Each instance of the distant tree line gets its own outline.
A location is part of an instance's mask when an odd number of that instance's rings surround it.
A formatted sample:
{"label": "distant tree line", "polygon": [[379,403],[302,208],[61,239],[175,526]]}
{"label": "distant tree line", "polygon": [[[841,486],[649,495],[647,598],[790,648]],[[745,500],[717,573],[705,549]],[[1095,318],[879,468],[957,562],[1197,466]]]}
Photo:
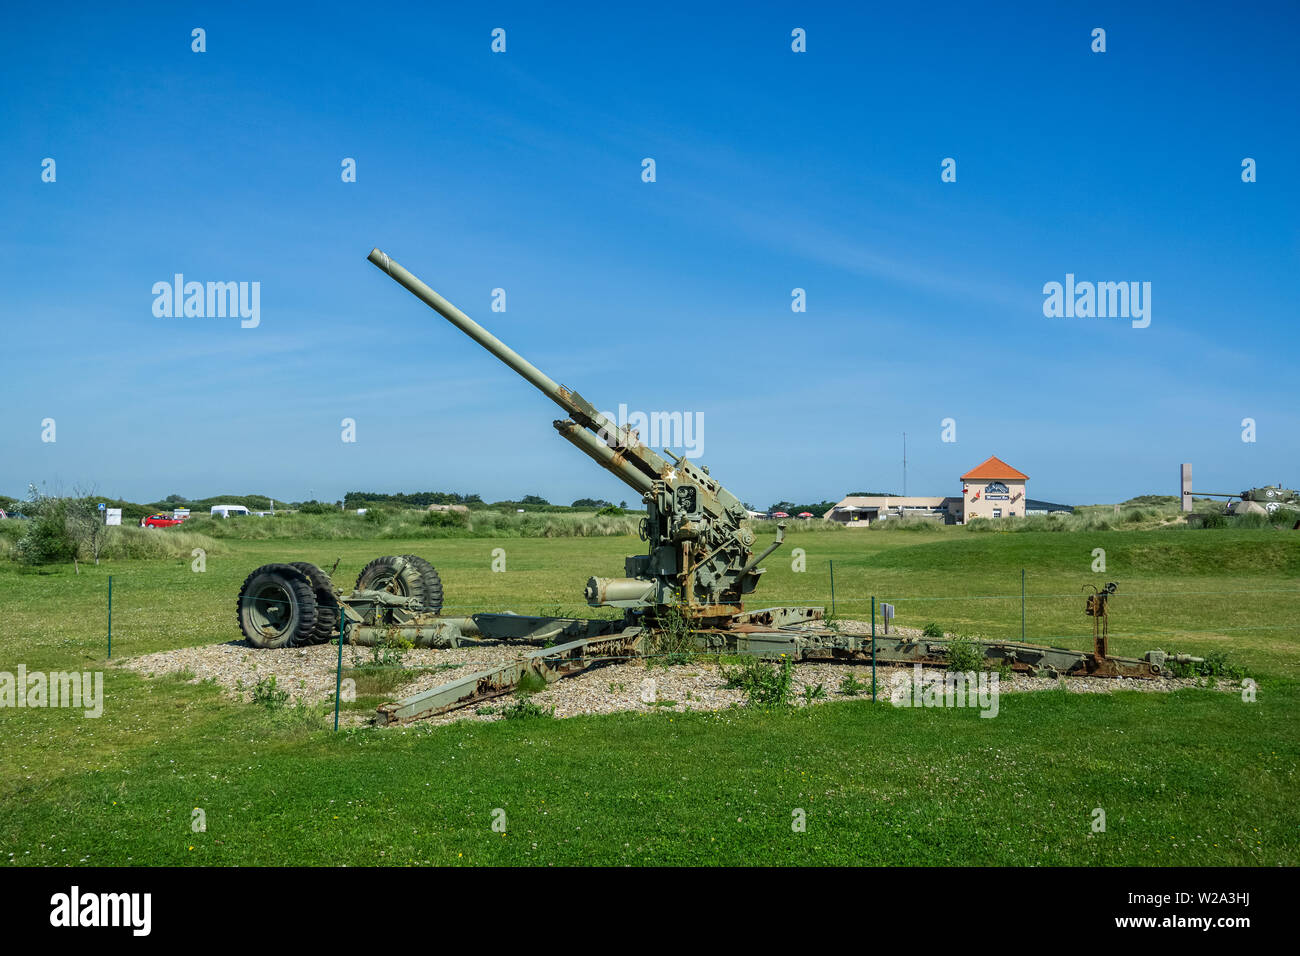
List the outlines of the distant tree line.
{"label": "distant tree line", "polygon": [[388,494],[372,492],[350,491],[344,495],[343,506],[348,509],[386,504],[395,506],[422,509],[434,504],[443,505],[459,504],[469,507],[486,507],[480,495],[430,491],[408,494],[404,493]]}
{"label": "distant tree line", "polygon": [[571,505],[553,504],[543,497],[535,494],[527,494],[518,499],[485,502],[480,495],[442,492],[429,492],[388,494],[371,492],[348,492],[344,497],[343,503],[345,508],[395,507],[400,508],[426,508],[431,504],[448,505],[463,505],[471,509],[526,511],[537,512],[600,511],[607,509],[627,509],[627,501],[622,501],[617,505],[604,499],[582,498],[575,500]]}

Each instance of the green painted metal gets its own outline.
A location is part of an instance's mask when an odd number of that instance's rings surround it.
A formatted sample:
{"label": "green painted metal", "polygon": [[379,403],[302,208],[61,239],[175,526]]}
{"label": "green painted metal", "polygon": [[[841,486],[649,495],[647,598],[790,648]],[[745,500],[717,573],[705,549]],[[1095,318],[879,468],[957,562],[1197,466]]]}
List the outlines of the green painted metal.
{"label": "green painted metal", "polygon": [[1276,485],[1249,488],[1237,494],[1201,492],[1195,492],[1193,496],[1208,497],[1237,498],[1239,501],[1229,501],[1225,506],[1223,514],[1237,516],[1252,514],[1270,514],[1281,508],[1300,510],[1300,492]]}
{"label": "green painted metal", "polygon": [[496,642],[507,641],[538,644],[605,635],[623,628],[622,622],[613,620],[541,617],[499,613],[480,613],[468,617],[450,618],[416,615],[404,623],[362,623],[353,626],[350,642],[364,647],[387,643],[396,639],[415,647],[438,648],[455,648],[487,641]]}
{"label": "green painted metal", "polygon": [[108,652],[107,656],[111,659],[112,642],[112,594],[113,576],[110,574],[108,582]]}
{"label": "green painted metal", "polygon": [[[508,693],[529,672],[551,681],[597,665],[650,653],[648,641],[670,613],[685,616],[696,647],[705,652],[783,657],[796,661],[872,663],[872,700],[877,698],[877,663],[947,665],[949,641],[885,635],[883,645],[876,633],[876,597],[872,595],[870,638],[822,625],[822,607],[771,607],[745,611],[741,598],[754,591],[763,572],[760,564],[784,542],[785,524],[778,524],[772,544],[756,555],[747,509],[703,467],[665,451],[666,458],[642,444],[635,431],[615,424],[574,391],[559,385],[377,248],[368,259],[561,407],[569,417],[553,423],[560,436],[640,494],[647,510],[641,529],[648,553],[626,557],[623,577],[589,577],[585,593],[589,605],[623,608],[620,620],[543,617],[494,612],[443,618],[441,584],[432,565],[416,555],[381,557],[367,566],[392,570],[385,576],[362,575],[346,595],[312,564],[266,565],[244,582],[264,580],[281,591],[285,617],[312,622],[319,607],[339,608],[339,646],[335,723],[338,727],[343,640],[366,646],[394,641],[419,647],[452,648],[488,641],[540,645],[509,662],[453,680],[378,709],[385,722],[419,719]],[[1090,653],[1022,642],[979,641],[984,658],[1021,672],[1147,678],[1167,673],[1165,654],[1155,650],[1142,659],[1113,658],[1099,645]],[[241,630],[258,647],[258,615],[240,613]],[[330,628],[308,627],[292,638],[310,643],[328,639]],[[1022,639],[1025,631],[1025,572],[1022,568]],[[835,605],[833,562],[830,569],[832,610]]]}
{"label": "green painted metal", "polygon": [[449,682],[416,694],[396,703],[379,707],[380,718],[387,723],[425,718],[510,693],[526,673],[538,674],[549,683],[611,660],[623,660],[641,652],[642,629],[630,628],[610,636],[583,638],[532,651],[515,660]]}
{"label": "green painted metal", "polygon": [[[381,718],[386,722],[411,720],[443,713],[509,693],[526,672],[538,673],[550,682],[600,664],[625,660],[644,652],[642,629],[633,628],[603,637],[583,638],[529,652],[516,660],[457,679],[380,708]],[[898,637],[857,636],[804,630],[797,624],[771,630],[709,629],[695,632],[696,643],[701,652],[789,659],[796,662],[836,662],[850,664],[872,662],[872,700],[878,700],[877,663],[947,667],[949,641]],[[1167,674],[1165,655],[1155,651],[1143,659],[1113,658],[1097,659],[1088,652],[1005,641],[978,641],[983,657],[991,664],[1007,664],[1013,671],[1042,676],[1088,676],[1150,678]]]}
{"label": "green painted metal", "polygon": [[741,609],[743,597],[755,590],[763,570],[757,565],[783,542],[784,527],[779,527],[776,543],[756,558],[753,553],[754,535],[748,523],[748,512],[738,498],[710,476],[708,469],[665,451],[666,457],[644,445],[633,428],[618,426],[576,392],[558,384],[379,249],[372,250],[367,259],[556,403],[570,417],[553,423],[560,435],[640,494],[648,512],[641,529],[649,552],[628,558],[625,578],[591,578],[585,593],[588,604],[644,611],[650,621],[670,606],[703,623],[717,622]]}

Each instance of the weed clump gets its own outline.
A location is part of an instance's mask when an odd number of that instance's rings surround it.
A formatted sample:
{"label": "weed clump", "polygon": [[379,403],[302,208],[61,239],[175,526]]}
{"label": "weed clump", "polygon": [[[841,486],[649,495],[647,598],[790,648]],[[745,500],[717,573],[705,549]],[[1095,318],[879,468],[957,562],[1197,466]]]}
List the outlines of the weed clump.
{"label": "weed clump", "polygon": [[670,666],[688,664],[696,657],[698,650],[690,620],[677,605],[671,605],[658,618],[655,629],[651,634],[648,642],[649,652],[647,659],[647,666],[658,664],[666,668]]}
{"label": "weed clump", "polygon": [[839,687],[839,694],[846,696],[857,696],[865,692],[867,685],[861,681],[854,675],[850,673],[841,680]]}
{"label": "weed clump", "polygon": [[554,707],[544,708],[528,697],[520,697],[513,703],[504,707],[501,712],[502,717],[506,719],[554,718]]}
{"label": "weed clump", "polygon": [[275,675],[259,680],[253,689],[251,697],[252,703],[262,706],[269,710],[278,710],[283,708],[289,699],[289,691],[277,688],[277,679]]}
{"label": "weed clump", "polygon": [[783,655],[778,666],[755,657],[744,657],[736,668],[721,667],[727,687],[742,690],[749,705],[763,707],[777,707],[790,705],[792,698],[792,661]]}
{"label": "weed clump", "polygon": [[1244,668],[1231,660],[1226,652],[1217,650],[1208,653],[1202,661],[1182,661],[1174,660],[1172,655],[1167,665],[1176,678],[1222,678],[1230,680],[1239,680],[1246,676]]}

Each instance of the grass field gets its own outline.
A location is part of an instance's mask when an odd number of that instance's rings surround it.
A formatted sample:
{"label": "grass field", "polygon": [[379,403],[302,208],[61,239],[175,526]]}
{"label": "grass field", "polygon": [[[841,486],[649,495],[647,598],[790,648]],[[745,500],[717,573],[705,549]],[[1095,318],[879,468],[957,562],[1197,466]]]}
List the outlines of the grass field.
{"label": "grass field", "polygon": [[[1091,643],[1081,586],[1113,579],[1121,584],[1111,609],[1114,652],[1227,650],[1260,683],[1257,703],[1215,690],[1089,696],[1059,692],[1007,695],[993,721],[966,710],[902,710],[858,699],[801,710],[636,715],[331,732],[320,715],[232,702],[213,687],[104,667],[107,577],[114,577],[114,657],[235,639],[234,599],[247,572],[272,560],[340,561],[337,579],[349,585],[365,562],[379,554],[417,552],[436,563],[447,587],[448,610],[579,611],[586,576],[621,574],[623,556],[643,547],[634,537],[368,540],[223,539],[197,574],[189,556],[31,570],[0,560],[0,670],[105,670],[106,705],[97,721],[66,710],[0,710],[0,861],[37,864],[688,863],[1296,864],[1300,859],[1297,759],[1300,754],[1300,536],[1266,529],[974,533],[937,527],[911,532],[793,532],[767,566],[760,603],[829,603],[831,561],[839,615],[866,619],[872,596],[897,606],[899,622],[989,637],[1020,637],[1022,568],[1027,569],[1024,626],[1028,640],[1083,648]],[[489,571],[495,548],[505,549],[506,573]],[[207,832],[191,832],[195,807],[206,813]],[[1106,811],[1106,833],[1091,830],[1095,807]],[[804,549],[806,571],[791,570],[794,548]],[[807,832],[791,831],[796,811],[807,812]],[[1098,547],[1105,550],[1106,572],[1092,571]],[[496,810],[504,810],[505,835],[491,828]]]}

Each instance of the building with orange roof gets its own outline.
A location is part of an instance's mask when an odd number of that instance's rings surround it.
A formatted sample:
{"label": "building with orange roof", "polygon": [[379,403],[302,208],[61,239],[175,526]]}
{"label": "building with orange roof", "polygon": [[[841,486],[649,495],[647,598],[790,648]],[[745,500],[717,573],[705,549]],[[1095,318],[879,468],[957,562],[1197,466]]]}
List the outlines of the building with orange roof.
{"label": "building with orange roof", "polygon": [[[962,496],[934,497],[908,497],[887,495],[847,496],[822,516],[828,520],[838,521],[853,527],[866,527],[875,521],[902,518],[925,518],[948,523],[964,523],[978,517],[990,518],[1023,517],[1027,511],[1026,484],[1029,477],[994,455],[961,476]],[[1049,506],[1055,510],[1069,510],[1064,506]]]}
{"label": "building with orange roof", "polygon": [[963,524],[977,517],[992,518],[1024,516],[1026,512],[1026,486],[1028,476],[994,456],[962,475],[962,518]]}

